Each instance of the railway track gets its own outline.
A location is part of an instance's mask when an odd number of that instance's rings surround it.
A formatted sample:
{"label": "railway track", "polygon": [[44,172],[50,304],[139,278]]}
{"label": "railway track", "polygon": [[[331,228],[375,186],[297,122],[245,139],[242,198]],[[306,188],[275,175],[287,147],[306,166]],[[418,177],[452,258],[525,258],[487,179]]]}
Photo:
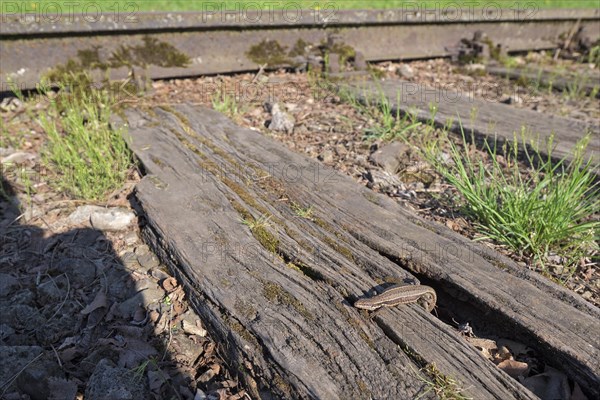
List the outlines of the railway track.
{"label": "railway track", "polygon": [[471,39],[478,31],[484,34],[491,51],[519,52],[554,48],[577,27],[587,40],[596,41],[600,35],[600,10],[487,10],[442,11],[425,12],[401,10],[320,10],[276,12],[249,11],[236,14],[218,12],[158,13],[143,13],[132,15],[53,15],[25,18],[18,15],[3,15],[0,39],[0,78],[3,91],[10,90],[8,81],[13,81],[23,89],[33,89],[41,77],[58,67],[64,71],[79,68],[96,72],[103,77],[108,70],[112,78],[124,78],[137,68],[153,79],[240,72],[291,64],[299,68],[317,57],[323,46],[336,46],[333,50],[341,53],[356,54],[365,61],[400,60],[455,56],[463,39]]}

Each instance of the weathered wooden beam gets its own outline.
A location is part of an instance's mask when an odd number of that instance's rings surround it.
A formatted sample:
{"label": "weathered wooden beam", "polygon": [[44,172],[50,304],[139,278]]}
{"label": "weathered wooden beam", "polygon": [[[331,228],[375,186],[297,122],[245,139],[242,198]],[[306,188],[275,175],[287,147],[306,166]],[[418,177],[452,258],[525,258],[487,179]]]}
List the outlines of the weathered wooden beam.
{"label": "weathered wooden beam", "polygon": [[600,97],[600,73],[596,70],[592,70],[587,73],[573,74],[564,73],[562,74],[556,71],[534,70],[526,68],[511,68],[500,66],[488,66],[485,71],[489,74],[499,76],[527,83],[531,87],[546,87],[560,91],[567,91],[572,90],[578,95],[590,95],[596,91],[595,97]]}
{"label": "weathered wooden beam", "polygon": [[[135,194],[147,218],[146,237],[185,284],[194,305],[207,322],[209,330],[222,341],[229,360],[258,398],[415,398],[428,390],[418,366],[434,362],[441,372],[462,382],[465,394],[478,399],[535,399],[534,395],[487,361],[452,329],[415,305],[383,310],[372,319],[352,306],[353,301],[384,282],[416,281],[413,272],[430,280],[445,297],[456,296],[440,304],[440,312],[464,306],[476,307],[480,316],[506,323],[505,330],[538,349],[550,364],[559,364],[591,395],[598,394],[598,343],[590,343],[589,334],[600,329],[598,310],[552,283],[532,276],[526,281],[516,264],[439,226],[419,218],[386,197],[377,194],[251,130],[240,128],[215,111],[181,104],[174,108],[126,111],[131,146],[147,171]],[[312,214],[302,217],[297,210],[312,207]],[[431,391],[422,398],[432,398]]]}
{"label": "weathered wooden beam", "polygon": [[[581,121],[514,107],[489,99],[476,97],[467,91],[459,91],[400,80],[389,80],[378,82],[364,80],[350,84],[340,84],[339,89],[347,91],[361,99],[376,102],[384,95],[396,111],[403,113],[412,113],[417,119],[427,122],[433,118],[436,124],[440,126],[449,125],[450,130],[459,134],[463,131],[469,140],[472,134],[478,139],[498,140],[500,144],[505,141],[512,141],[516,138],[521,142],[522,135],[528,143],[535,143],[544,154],[547,141],[554,134],[554,143],[553,158],[569,157],[576,143],[588,133],[592,135],[586,154],[596,163],[600,162],[600,125],[585,123]],[[436,108],[432,114],[432,107]]]}

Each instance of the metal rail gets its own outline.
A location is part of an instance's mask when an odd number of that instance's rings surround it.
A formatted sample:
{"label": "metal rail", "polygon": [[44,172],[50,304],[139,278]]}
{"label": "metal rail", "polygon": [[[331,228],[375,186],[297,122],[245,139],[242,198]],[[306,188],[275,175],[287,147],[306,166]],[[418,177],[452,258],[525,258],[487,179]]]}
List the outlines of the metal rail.
{"label": "metal rail", "polygon": [[568,34],[575,26],[580,27],[592,41],[600,37],[600,10],[519,10],[479,9],[418,11],[410,10],[305,10],[227,11],[210,9],[205,12],[83,15],[0,15],[0,91],[6,91],[9,79],[26,89],[35,87],[41,76],[53,68],[69,63],[91,71],[109,69],[112,78],[126,77],[133,65],[144,68],[150,78],[167,78],[257,70],[260,65],[274,60],[281,64],[293,64],[307,53],[323,45],[333,33],[344,48],[362,53],[366,61],[413,59],[449,56],[461,39],[470,38],[478,31],[484,32],[494,45],[498,44],[512,52],[555,48],[560,38]]}

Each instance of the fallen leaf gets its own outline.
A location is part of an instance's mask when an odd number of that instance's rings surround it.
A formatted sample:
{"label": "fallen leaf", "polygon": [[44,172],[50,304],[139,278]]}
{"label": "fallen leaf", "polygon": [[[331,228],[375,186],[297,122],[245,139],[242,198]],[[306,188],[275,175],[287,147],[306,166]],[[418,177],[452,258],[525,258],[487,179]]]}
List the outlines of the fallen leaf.
{"label": "fallen leaf", "polygon": [[81,314],[85,315],[89,314],[95,310],[104,307],[108,308],[108,303],[107,298],[103,291],[101,289],[96,295],[93,301],[89,304],[82,310],[81,309]]}
{"label": "fallen leaf", "polygon": [[451,220],[447,220],[446,222],[446,226],[450,229],[454,231],[458,231],[459,229],[458,225],[453,221]]}
{"label": "fallen leaf", "polygon": [[473,345],[479,348],[489,350],[497,350],[497,345],[495,341],[490,339],[466,337],[466,340]]}
{"label": "fallen leaf", "polygon": [[247,397],[245,391],[240,391],[240,392],[236,394],[229,397],[228,400],[240,400]]}
{"label": "fallen leaf", "polygon": [[163,288],[169,293],[173,291],[178,287],[178,283],[175,277],[169,277],[163,281]]}
{"label": "fallen leaf", "polygon": [[173,303],[173,309],[172,309],[175,316],[182,314],[186,309],[186,307],[181,301],[177,301]]}
{"label": "fallen leaf", "polygon": [[68,363],[80,355],[80,350],[74,347],[72,347],[59,352],[60,353],[60,360],[64,363]]}
{"label": "fallen leaf", "polygon": [[501,346],[496,355],[497,360],[500,361],[506,360],[513,359],[513,356],[509,349],[505,346]]}
{"label": "fallen leaf", "polygon": [[149,316],[150,320],[154,323],[159,320],[160,316],[160,313],[154,310],[149,312]]}
{"label": "fallen leaf", "polygon": [[512,378],[516,379],[520,376],[525,377],[529,369],[529,364],[518,361],[509,359],[501,362],[497,365],[498,367],[512,377]]}
{"label": "fallen leaf", "polygon": [[214,364],[210,366],[208,370],[203,373],[197,380],[200,382],[204,383],[208,382],[215,376],[220,372],[220,367],[218,364]]}

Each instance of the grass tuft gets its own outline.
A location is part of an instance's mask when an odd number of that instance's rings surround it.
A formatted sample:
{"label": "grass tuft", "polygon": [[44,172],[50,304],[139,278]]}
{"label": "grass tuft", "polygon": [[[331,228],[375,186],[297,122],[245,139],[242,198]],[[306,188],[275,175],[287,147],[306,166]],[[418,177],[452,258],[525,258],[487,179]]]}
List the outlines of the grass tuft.
{"label": "grass tuft", "polygon": [[[358,111],[369,118],[371,121],[371,126],[364,131],[364,140],[375,140],[380,139],[384,141],[392,141],[396,139],[406,140],[410,132],[421,126],[421,122],[418,122],[409,112],[400,118],[398,112],[382,90],[380,89],[377,97],[371,97],[366,95],[362,100],[358,100],[354,94],[349,91],[341,90],[340,95],[341,99],[351,105]],[[398,92],[396,104],[400,104],[400,92]]]}
{"label": "grass tuft", "polygon": [[46,114],[40,114],[38,118],[39,123],[48,136],[48,142],[42,153],[42,162],[57,176],[50,184],[56,189],[67,193],[74,197],[89,200],[101,200],[109,193],[121,187],[126,178],[127,172],[133,163],[131,154],[121,133],[112,129],[109,124],[110,113],[116,103],[115,96],[106,90],[96,89],[82,90],[69,88],[63,84],[59,84],[60,93],[55,94],[47,87],[40,87],[40,92],[50,101]]}
{"label": "grass tuft", "polygon": [[449,376],[442,374],[438,369],[434,363],[425,365],[421,370],[428,378],[420,378],[427,386],[428,389],[421,395],[417,399],[421,398],[428,393],[433,392],[439,399],[446,400],[471,400],[473,399],[463,394],[459,381]]}
{"label": "grass tuft", "polygon": [[[600,209],[600,191],[595,173],[597,169],[584,155],[590,139],[589,135],[582,139],[572,151],[572,162],[568,162],[565,157],[554,163],[552,161],[553,139],[547,142],[546,156],[542,156],[539,151],[528,146],[523,134],[520,141],[516,136],[511,144],[506,144],[500,149],[486,141],[484,145],[490,157],[491,165],[484,163],[483,157],[467,151],[463,152],[454,143],[450,142],[451,162],[443,162],[438,153],[430,151],[427,157],[441,174],[460,192],[466,203],[466,209],[475,219],[483,238],[488,238],[507,246],[517,254],[533,257],[534,262],[544,269],[549,256],[556,255],[562,258],[564,265],[573,268],[581,258],[595,253],[598,249],[597,242],[600,222],[595,215]],[[470,149],[463,130],[462,137],[464,149]],[[525,165],[526,173],[520,170],[519,157]]]}
{"label": "grass tuft", "polygon": [[[215,3],[183,0],[159,0],[132,2],[125,0],[117,0],[109,2],[98,2],[94,0],[83,0],[75,2],[64,0],[39,0],[25,6],[17,7],[31,13],[35,11],[67,13],[74,12],[89,12],[98,8],[108,15],[113,15],[120,10],[126,22],[135,18],[140,11],[220,11],[224,10],[230,12],[260,9],[265,10],[274,10],[294,8],[299,7],[305,10],[321,11],[325,16],[342,9],[386,9],[390,8],[407,9],[438,9],[447,7],[454,8],[461,7],[464,12],[472,9],[474,4],[476,9],[487,5],[483,2],[474,2],[470,0],[422,0],[417,2],[409,0],[332,0],[328,2],[306,2],[294,0],[266,1],[242,0],[226,0]],[[520,7],[534,14],[539,8],[597,8],[597,0],[530,0],[522,3]],[[503,5],[507,8],[514,7],[514,4],[520,4],[515,2]],[[94,8],[89,7],[90,3],[94,4]]]}
{"label": "grass tuft", "polygon": [[243,107],[237,99],[235,94],[231,95],[224,90],[219,90],[212,95],[211,101],[213,109],[233,119],[237,119],[239,116],[245,112],[245,107]]}
{"label": "grass tuft", "polygon": [[302,207],[298,204],[294,202],[291,205],[294,212],[298,217],[307,219],[312,220],[313,216],[313,207],[312,205],[308,207],[304,208]]}

